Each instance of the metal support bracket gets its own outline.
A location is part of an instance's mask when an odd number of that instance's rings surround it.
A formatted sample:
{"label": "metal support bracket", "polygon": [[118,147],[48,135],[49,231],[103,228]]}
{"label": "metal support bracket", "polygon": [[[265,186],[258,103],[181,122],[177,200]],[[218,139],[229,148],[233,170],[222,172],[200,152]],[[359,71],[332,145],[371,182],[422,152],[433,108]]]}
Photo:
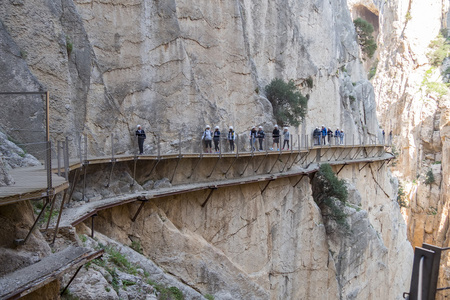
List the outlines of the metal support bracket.
{"label": "metal support bracket", "polygon": [[250,159],[249,159],[244,169],[240,174],[241,177],[245,172],[248,167],[248,166],[253,158],[254,157],[253,153],[253,151]]}
{"label": "metal support bracket", "polygon": [[300,178],[293,186],[295,188],[301,181],[305,175],[306,174],[302,174]]}
{"label": "metal support bracket", "polygon": [[65,293],[69,286],[77,275],[82,267],[84,266],[82,265],[78,267],[76,271],[72,277],[69,281],[68,283],[60,294],[61,296]]}
{"label": "metal support bracket", "polygon": [[300,154],[301,153],[297,153],[291,164],[287,169],[288,170],[290,170],[295,163]]}
{"label": "metal support bracket", "polygon": [[[268,153],[266,150],[266,155],[264,155],[262,159],[261,160],[261,161],[255,171],[254,169],[255,174],[257,171],[258,171],[262,164],[264,162],[268,155]],[[267,150],[267,147],[266,148]]]}
{"label": "metal support bracket", "polygon": [[341,167],[336,174],[337,175],[340,173],[347,164],[348,163],[344,163]]}
{"label": "metal support bracket", "polygon": [[137,199],[137,201],[141,201],[141,203],[136,213],[132,219],[132,222],[136,222],[135,221],[137,217],[141,211],[146,202],[150,201],[145,197],[139,196]]}
{"label": "metal support bracket", "polygon": [[201,205],[201,207],[204,207],[207,203],[212,195],[212,194],[216,189],[217,191],[217,186],[212,186],[211,188],[210,186],[210,191],[206,199]]}
{"label": "metal support bracket", "polygon": [[[58,216],[57,222],[54,230],[54,234],[53,236],[52,243],[51,244],[53,245],[55,241],[59,229],[60,219],[61,221],[62,212],[64,207],[64,203],[66,199],[67,193],[67,188],[64,192],[64,195],[60,206],[60,210]],[[75,186],[73,186],[71,191],[70,196],[73,194],[73,189],[74,191]]]}
{"label": "metal support bracket", "polygon": [[261,195],[264,193],[270,183],[276,179],[276,177],[271,177],[273,178],[269,179],[267,183],[264,187],[261,192]]}
{"label": "metal support bracket", "polygon": [[196,163],[196,164],[192,170],[191,169],[191,174],[186,178],[189,179],[190,179],[194,173],[199,164],[203,157],[202,153],[199,158]]}
{"label": "metal support bracket", "polygon": [[208,178],[210,178],[212,175],[218,164],[221,159],[221,154],[220,154],[218,159],[217,159],[215,164],[210,173],[207,177]]}
{"label": "metal support bracket", "polygon": [[156,167],[159,163],[161,160],[158,155],[158,158],[156,162],[153,166],[148,176],[150,177],[153,172],[156,168]]}
{"label": "metal support bracket", "polygon": [[[270,174],[277,163],[280,159],[281,155],[281,151],[280,153],[276,159],[274,163],[268,172],[268,174]],[[281,150],[281,147],[280,148]]]}
{"label": "metal support bracket", "polygon": [[115,159],[111,159],[111,164],[112,162],[110,173],[107,184],[106,183],[105,187],[109,187],[110,185],[111,180],[113,173],[114,168],[116,160]]}
{"label": "metal support bracket", "polygon": [[284,171],[291,157],[293,152],[291,150],[291,152],[288,157],[286,162],[281,171],[281,172],[285,172]]}
{"label": "metal support bracket", "polygon": [[222,174],[226,177],[227,174],[232,167],[238,159],[238,156],[236,156],[236,157],[232,162],[226,171],[227,172],[225,172]]}
{"label": "metal support bracket", "polygon": [[368,162],[367,162],[363,165],[364,166],[360,168],[359,171],[359,172],[363,169],[369,164],[373,162],[370,161]]}
{"label": "metal support bracket", "polygon": [[50,198],[46,196],[45,201],[43,207],[27,235],[25,238],[26,239],[18,239],[14,240],[14,244],[17,245],[24,245],[27,241],[36,228],[39,221],[43,215],[47,206],[49,203],[50,202]]}
{"label": "metal support bracket", "polygon": [[133,171],[133,175],[132,180],[130,184],[130,187],[133,187],[135,183],[136,179],[136,174],[137,162],[139,157],[136,154],[134,157]]}
{"label": "metal support bracket", "polygon": [[91,217],[91,238],[94,238],[94,231],[95,233],[94,224],[94,218],[98,216],[97,212],[96,214],[95,212]]}

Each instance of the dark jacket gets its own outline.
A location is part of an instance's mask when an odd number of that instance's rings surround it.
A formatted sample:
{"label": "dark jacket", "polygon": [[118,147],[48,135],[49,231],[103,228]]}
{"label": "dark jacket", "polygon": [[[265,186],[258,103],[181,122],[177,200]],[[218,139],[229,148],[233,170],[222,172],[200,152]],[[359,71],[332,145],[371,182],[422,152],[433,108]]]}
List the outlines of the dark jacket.
{"label": "dark jacket", "polygon": [[216,140],[220,139],[220,131],[218,130],[216,131],[214,131],[214,136],[212,137]]}
{"label": "dark jacket", "polygon": [[265,134],[263,130],[258,130],[257,135],[258,138],[261,139],[265,138]]}
{"label": "dark jacket", "polygon": [[279,129],[274,129],[273,132],[273,138],[279,138],[280,134],[280,133]]}
{"label": "dark jacket", "polygon": [[144,139],[146,138],[146,134],[145,134],[144,130],[140,129],[142,130],[136,130],[136,134],[135,134],[138,138],[139,139]]}

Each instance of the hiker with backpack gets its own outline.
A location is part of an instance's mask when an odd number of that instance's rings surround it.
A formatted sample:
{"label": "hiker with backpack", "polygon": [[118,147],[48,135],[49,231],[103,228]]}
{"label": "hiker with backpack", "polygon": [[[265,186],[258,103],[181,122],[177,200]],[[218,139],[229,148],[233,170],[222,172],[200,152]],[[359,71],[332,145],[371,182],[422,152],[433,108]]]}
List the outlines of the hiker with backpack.
{"label": "hiker with backpack", "polygon": [[337,128],[334,134],[335,138],[335,145],[336,145],[340,144],[339,139],[340,141],[340,132],[339,128]]}
{"label": "hiker with backpack", "polygon": [[333,135],[333,131],[329,128],[327,130],[328,140],[328,144],[331,145],[331,143]]}
{"label": "hiker with backpack", "polygon": [[220,139],[220,133],[219,126],[216,126],[215,129],[213,136],[213,139],[215,147],[215,153],[219,153],[220,151],[219,145]]}
{"label": "hiker with backpack", "polygon": [[[202,139],[204,141],[205,145],[206,153],[211,153],[212,151],[212,133],[209,125],[207,125],[205,131],[203,132]],[[208,149],[209,147],[209,151]]]}
{"label": "hiker with backpack", "polygon": [[259,126],[259,128],[257,132],[257,137],[259,141],[259,151],[263,151],[263,145],[265,137],[265,132],[263,131],[263,127],[261,126]]}
{"label": "hiker with backpack", "polygon": [[230,150],[233,154],[234,153],[235,147],[234,140],[235,142],[235,133],[232,126],[231,127],[230,125],[229,130],[227,137],[228,142],[229,140]]}

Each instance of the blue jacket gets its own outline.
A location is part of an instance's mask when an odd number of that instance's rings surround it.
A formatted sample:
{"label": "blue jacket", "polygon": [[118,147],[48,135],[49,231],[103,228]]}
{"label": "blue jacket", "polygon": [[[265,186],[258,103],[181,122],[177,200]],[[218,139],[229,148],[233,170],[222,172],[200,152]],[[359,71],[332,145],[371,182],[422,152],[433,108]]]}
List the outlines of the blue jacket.
{"label": "blue jacket", "polygon": [[324,128],[322,130],[322,136],[327,136],[327,130],[328,129]]}

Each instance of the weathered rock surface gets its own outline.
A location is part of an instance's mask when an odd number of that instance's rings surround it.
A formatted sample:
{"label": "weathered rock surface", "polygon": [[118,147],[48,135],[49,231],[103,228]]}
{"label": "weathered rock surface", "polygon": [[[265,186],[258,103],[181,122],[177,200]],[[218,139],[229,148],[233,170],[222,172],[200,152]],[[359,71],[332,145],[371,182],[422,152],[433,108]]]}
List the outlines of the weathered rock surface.
{"label": "weathered rock surface", "polygon": [[[0,72],[24,77],[30,73],[51,93],[50,124],[53,138],[72,137],[70,144],[72,155],[76,154],[78,147],[78,136],[82,133],[88,136],[88,152],[95,154],[110,153],[112,133],[116,153],[134,152],[136,145],[133,137],[136,124],[142,124],[147,133],[146,152],[154,152],[157,135],[161,133],[162,150],[169,151],[177,146],[178,131],[183,130],[182,142],[199,144],[199,136],[205,124],[218,125],[222,128],[233,125],[238,133],[243,133],[256,124],[271,126],[273,120],[271,105],[264,96],[264,86],[276,77],[294,80],[304,94],[310,94],[309,109],[301,134],[310,134],[316,125],[345,128],[347,135],[360,137],[364,129],[374,135],[379,131],[374,114],[359,115],[369,106],[362,104],[372,89],[356,92],[357,103],[349,106],[347,97],[342,97],[340,90],[347,84],[342,74],[350,75],[357,89],[364,77],[358,57],[359,51],[352,22],[344,0],[332,2],[309,0],[303,3],[287,3],[280,1],[237,1],[222,3],[174,1],[149,3],[142,1],[126,1],[116,6],[114,1],[61,1],[36,0],[19,3],[5,2],[0,9],[0,18],[4,24],[5,47],[15,47],[15,60],[24,70],[14,69],[14,64],[8,63]],[[27,122],[43,124],[41,120],[26,116]],[[314,80],[312,89],[305,84],[307,78]],[[40,19],[43,15],[47,16],[45,22]],[[20,50],[28,55],[19,56]],[[26,86],[22,83],[14,86]]]}
{"label": "weathered rock surface", "polygon": [[308,179],[304,179],[298,188],[292,188],[293,183],[286,179],[273,181],[262,196],[259,184],[217,190],[205,206],[201,207],[204,192],[197,192],[198,196],[190,197],[184,195],[171,197],[146,204],[135,223],[129,221],[137,209],[131,204],[100,212],[96,222],[96,228],[108,236],[125,244],[130,243],[130,234],[141,241],[144,254],[168,271],[202,293],[214,295],[215,299],[277,299],[281,298],[308,299],[337,299],[341,297],[355,299],[400,299],[403,291],[408,291],[412,258],[412,249],[406,237],[406,229],[395,198],[396,194],[389,180],[377,175],[376,169],[367,167],[358,175],[358,167],[347,167],[340,173],[351,182],[350,205],[347,209],[350,234],[338,231],[328,234],[320,211],[312,198]]}

